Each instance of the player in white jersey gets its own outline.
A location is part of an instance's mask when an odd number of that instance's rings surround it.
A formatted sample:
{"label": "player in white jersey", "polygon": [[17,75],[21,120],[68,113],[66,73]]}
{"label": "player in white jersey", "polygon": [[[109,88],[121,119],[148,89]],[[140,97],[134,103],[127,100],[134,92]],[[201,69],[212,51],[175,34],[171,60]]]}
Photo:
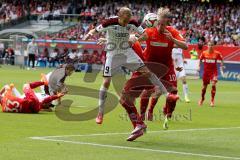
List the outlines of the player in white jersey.
{"label": "player in white jersey", "polygon": [[181,80],[182,80],[183,88],[184,98],[187,103],[191,102],[190,101],[188,95],[188,87],[186,79],[186,71],[185,73],[184,63],[188,63],[184,60],[183,54],[183,50],[180,48],[174,48],[172,51],[172,56],[175,66],[175,68],[179,67],[183,69],[180,71],[175,71],[176,73],[176,77]]}
{"label": "player in white jersey", "polygon": [[[40,86],[40,88],[42,92],[43,93],[36,93],[37,97],[39,94],[39,98],[42,94],[42,97],[44,95],[48,96],[46,95],[51,95],[50,91],[49,93],[49,89],[48,85],[42,85],[44,86]],[[48,83],[49,81],[49,79],[52,73],[52,71],[47,74],[46,75],[42,74],[41,75],[42,78],[45,77],[45,79]],[[54,106],[56,106],[60,103],[60,99],[55,99],[57,100],[54,100],[50,103]]]}
{"label": "player in white jersey", "polygon": [[114,73],[119,67],[123,66],[127,68],[132,71],[137,71],[141,73],[153,83],[157,88],[157,94],[163,94],[172,99],[179,98],[175,96],[170,94],[169,95],[166,89],[156,76],[156,75],[150,72],[143,62],[133,50],[131,47],[131,38],[129,41],[130,33],[137,33],[140,35],[144,33],[143,29],[135,20],[131,20],[132,13],[130,9],[126,7],[122,7],[118,12],[118,16],[105,20],[103,23],[92,30],[86,35],[85,35],[83,39],[86,40],[91,36],[99,32],[106,32],[107,43],[106,44],[106,52],[107,50],[106,60],[103,71],[104,81],[100,89],[99,96],[99,112],[96,121],[97,124],[101,124],[103,120],[104,106],[108,89],[111,81],[111,77]]}

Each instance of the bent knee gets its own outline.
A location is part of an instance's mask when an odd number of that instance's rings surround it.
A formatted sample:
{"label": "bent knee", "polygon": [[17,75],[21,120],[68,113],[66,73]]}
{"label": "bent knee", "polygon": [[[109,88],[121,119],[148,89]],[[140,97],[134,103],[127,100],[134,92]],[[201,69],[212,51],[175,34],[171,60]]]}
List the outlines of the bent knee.
{"label": "bent knee", "polygon": [[103,84],[103,85],[105,88],[109,88],[111,82],[111,78],[105,78]]}
{"label": "bent knee", "polygon": [[143,71],[141,72],[140,72],[142,76],[146,77],[147,78],[151,77],[152,75],[153,74],[149,71]]}

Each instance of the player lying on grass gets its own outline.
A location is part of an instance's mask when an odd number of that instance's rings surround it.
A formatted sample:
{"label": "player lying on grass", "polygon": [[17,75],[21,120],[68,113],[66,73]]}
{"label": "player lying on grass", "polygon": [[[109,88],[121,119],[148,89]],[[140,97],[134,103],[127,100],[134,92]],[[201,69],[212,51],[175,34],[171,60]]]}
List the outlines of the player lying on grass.
{"label": "player lying on grass", "polygon": [[203,72],[202,80],[203,82],[201,98],[199,101],[199,103],[200,107],[203,103],[205,99],[205,94],[207,89],[208,83],[209,85],[211,81],[212,82],[211,97],[211,99],[210,106],[214,107],[214,99],[216,92],[216,87],[218,75],[217,62],[219,60],[221,61],[221,65],[220,68],[222,73],[224,68],[223,61],[223,59],[221,54],[220,52],[215,50],[214,47],[214,42],[209,42],[208,44],[208,48],[207,50],[202,52],[201,57],[200,55],[199,67],[198,71],[200,71],[200,64],[202,61],[204,65]]}
{"label": "player lying on grass", "polygon": [[172,51],[172,57],[174,62],[175,68],[180,68],[178,67],[182,68],[182,71],[179,71],[175,70],[177,79],[182,81],[184,98],[185,102],[188,103],[190,102],[189,98],[188,89],[189,91],[186,78],[186,73],[185,69],[184,64],[187,64],[187,61],[184,60],[183,51],[181,48],[174,48]]}
{"label": "player lying on grass", "polygon": [[107,49],[106,60],[104,67],[103,74],[104,78],[99,94],[99,112],[96,119],[96,124],[101,124],[103,120],[104,108],[105,103],[107,95],[107,91],[110,85],[112,76],[116,70],[123,66],[127,68],[132,71],[137,71],[142,74],[145,78],[150,80],[150,82],[159,87],[156,90],[156,91],[169,97],[170,98],[176,99],[176,96],[168,93],[166,89],[163,85],[158,79],[156,75],[151,72],[144,64],[140,57],[134,52],[129,43],[129,36],[131,32],[135,32],[141,35],[144,31],[142,27],[135,20],[131,19],[132,15],[131,10],[126,7],[121,7],[118,13],[118,16],[110,18],[106,20],[100,25],[85,35],[83,39],[86,40],[94,34],[101,32],[107,32],[107,40],[106,51]]}
{"label": "player lying on grass", "polygon": [[[49,73],[45,76],[43,76],[46,82],[47,80],[48,84],[49,85],[45,85],[42,89],[45,93],[45,94],[52,95],[57,95],[58,92],[66,94],[68,91],[68,90],[65,84],[65,79],[69,76],[71,76],[74,71],[75,70],[74,65],[70,64],[66,64],[62,66]],[[60,103],[60,99],[55,101],[54,100],[53,104],[56,105]]]}
{"label": "player lying on grass", "polygon": [[0,92],[0,103],[2,107],[2,111],[5,112],[28,113],[38,113],[42,108],[46,108],[50,105],[52,101],[58,99],[64,95],[63,93],[60,93],[56,95],[50,96],[40,93],[35,93],[34,90],[36,88],[46,84],[46,82],[38,81],[36,82],[35,82],[24,84],[23,89],[23,95],[21,95],[19,91],[15,88],[13,84],[9,85],[5,85],[3,88]]}

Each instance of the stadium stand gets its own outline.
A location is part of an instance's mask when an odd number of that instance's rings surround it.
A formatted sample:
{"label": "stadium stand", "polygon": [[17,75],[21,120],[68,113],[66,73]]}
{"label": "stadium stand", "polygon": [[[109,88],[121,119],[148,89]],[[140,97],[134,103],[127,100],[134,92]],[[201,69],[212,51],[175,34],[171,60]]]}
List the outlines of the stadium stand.
{"label": "stadium stand", "polygon": [[0,2],[0,24],[15,20],[27,14],[26,6],[22,5],[21,1],[14,0],[10,1],[8,0],[4,0]]}
{"label": "stadium stand", "polygon": [[[182,33],[190,44],[205,43],[210,40],[213,40],[217,42],[217,44],[227,46],[240,46],[240,9],[239,5],[235,5],[230,3],[224,4],[216,4],[196,2],[184,2],[180,3],[175,1],[167,3],[169,4],[165,7],[169,7],[173,15],[172,21],[172,25],[182,31]],[[115,3],[108,3],[108,2],[101,4],[92,4],[92,7],[88,8],[81,7],[78,10],[80,15],[85,15],[85,21],[72,28],[68,29],[57,35],[53,35],[54,38],[71,38],[75,39],[80,40],[82,37],[94,24],[89,25],[85,22],[90,19],[94,21],[94,23],[99,23],[103,19],[107,17],[115,15],[120,6],[127,5],[133,7],[133,13],[134,17],[141,21],[145,13],[153,12],[157,11],[158,6],[166,6],[161,1],[157,6],[156,3],[152,4],[141,3],[134,3],[132,4],[122,0],[122,5],[119,5],[120,2],[118,0],[118,5]],[[191,8],[188,10],[184,10],[184,8]],[[66,37],[67,34],[70,37]]]}
{"label": "stadium stand", "polygon": [[[122,6],[128,6],[132,9],[134,18],[141,22],[145,14],[151,12],[156,12],[159,7],[162,6],[170,8],[173,16],[171,24],[181,31],[189,44],[201,46],[205,45],[209,40],[213,40],[219,45],[226,47],[240,46],[240,6],[233,2],[226,3],[222,1],[213,2],[191,1],[186,0],[184,1],[176,0],[171,2],[164,0],[154,3],[150,0],[138,1],[126,0],[114,1],[98,1],[94,0],[90,1],[82,1],[78,0],[72,1],[63,0],[55,1],[28,0],[29,4],[23,3],[28,1],[7,0],[0,1],[0,22],[1,26],[5,23],[13,21],[27,15],[31,15],[29,19],[32,23],[32,17],[36,16],[43,21],[38,21],[28,26],[22,27],[24,25],[18,24],[12,27],[18,29],[16,26],[20,26],[25,29],[36,33],[40,39],[53,40],[81,40],[86,33],[100,23],[107,17],[116,15],[117,10]],[[53,57],[49,56],[55,54],[56,45],[52,44],[49,46],[41,46],[37,61],[45,66],[54,66],[59,63],[63,63],[72,59],[68,56],[76,53],[79,59],[77,60],[82,63],[101,64],[104,62],[104,55],[101,50],[94,48],[90,50],[85,50],[78,46],[73,48],[66,47],[63,46],[58,48],[57,56]],[[1,50],[1,59],[6,58],[4,53],[12,46],[7,46]],[[95,41],[104,35],[98,35],[90,39]],[[68,21],[73,22],[69,25],[64,25],[62,21]],[[49,20],[55,20],[51,23],[48,23]],[[69,15],[71,19],[66,19]],[[70,16],[74,14],[74,18]],[[184,8],[190,8],[187,10]]]}

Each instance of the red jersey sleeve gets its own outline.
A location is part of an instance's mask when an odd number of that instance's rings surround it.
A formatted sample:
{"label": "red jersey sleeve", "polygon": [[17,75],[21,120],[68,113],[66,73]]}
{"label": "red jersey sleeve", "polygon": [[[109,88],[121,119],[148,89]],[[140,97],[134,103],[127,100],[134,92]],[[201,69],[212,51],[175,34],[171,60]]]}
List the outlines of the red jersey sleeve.
{"label": "red jersey sleeve", "polygon": [[141,48],[141,44],[137,41],[138,42],[134,43],[132,47],[133,49],[142,60],[144,60],[142,46]]}
{"label": "red jersey sleeve", "polygon": [[151,37],[151,35],[153,28],[146,28],[145,31],[144,31],[147,36],[147,37]]}
{"label": "red jersey sleeve", "polygon": [[217,51],[217,60],[223,60],[222,54],[221,53]]}
{"label": "red jersey sleeve", "polygon": [[178,30],[171,26],[168,26],[167,29],[172,35],[174,38],[180,41],[185,41],[184,37],[182,35]]}
{"label": "red jersey sleeve", "polygon": [[109,26],[118,24],[118,18],[117,17],[113,17],[108,19],[103,20],[101,24],[100,25],[96,27],[96,31],[98,32],[102,32],[107,31],[107,30]]}

